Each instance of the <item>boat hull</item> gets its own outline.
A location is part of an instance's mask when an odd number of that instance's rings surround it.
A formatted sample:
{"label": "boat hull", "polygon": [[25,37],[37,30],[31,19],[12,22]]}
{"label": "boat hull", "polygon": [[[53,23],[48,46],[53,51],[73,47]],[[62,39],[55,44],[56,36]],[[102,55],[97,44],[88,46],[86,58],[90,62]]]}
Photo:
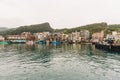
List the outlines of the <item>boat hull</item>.
{"label": "boat hull", "polygon": [[15,44],[22,43],[26,43],[26,40],[12,40],[11,43]]}
{"label": "boat hull", "polygon": [[61,44],[61,42],[57,41],[53,41],[52,44],[56,44],[57,45]]}
{"label": "boat hull", "polygon": [[98,49],[100,49],[113,52],[120,52],[120,45],[107,45],[99,44],[95,44],[95,47]]}
{"label": "boat hull", "polygon": [[42,40],[37,43],[41,44],[45,44],[47,43],[43,40]]}
{"label": "boat hull", "polygon": [[6,41],[4,42],[0,42],[0,44],[9,44],[11,43]]}

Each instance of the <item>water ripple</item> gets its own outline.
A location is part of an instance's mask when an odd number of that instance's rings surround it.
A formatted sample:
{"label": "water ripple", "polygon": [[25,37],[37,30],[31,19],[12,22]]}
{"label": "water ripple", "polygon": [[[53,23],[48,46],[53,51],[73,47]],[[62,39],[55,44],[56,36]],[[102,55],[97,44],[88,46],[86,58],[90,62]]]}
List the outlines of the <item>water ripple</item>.
{"label": "water ripple", "polygon": [[8,45],[0,49],[0,80],[81,80],[79,79],[86,80],[119,80],[120,76],[120,55],[115,53],[116,54],[110,53],[96,49],[91,45],[61,45],[57,46],[53,45],[45,46],[47,45],[40,45],[30,46],[22,44],[16,44],[12,45]]}

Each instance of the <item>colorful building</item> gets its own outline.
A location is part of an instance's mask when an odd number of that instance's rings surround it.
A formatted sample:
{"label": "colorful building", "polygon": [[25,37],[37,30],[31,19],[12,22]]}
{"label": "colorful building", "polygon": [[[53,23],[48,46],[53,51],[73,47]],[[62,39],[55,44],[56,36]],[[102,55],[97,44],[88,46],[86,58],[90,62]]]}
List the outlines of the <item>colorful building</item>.
{"label": "colorful building", "polygon": [[5,38],[4,37],[0,35],[0,41],[4,41]]}
{"label": "colorful building", "polygon": [[93,33],[92,36],[92,42],[99,42],[103,41],[104,37],[104,31],[100,31],[100,32]]}
{"label": "colorful building", "polygon": [[50,34],[49,32],[37,32],[39,33],[34,33],[34,34],[36,38],[36,40],[40,40],[38,41],[44,40],[48,38]]}
{"label": "colorful building", "polygon": [[90,32],[87,30],[82,30],[80,31],[81,41],[84,42],[88,42],[90,37]]}
{"label": "colorful building", "polygon": [[115,44],[120,44],[120,32],[114,31],[112,33],[113,37],[114,35]]}
{"label": "colorful building", "polygon": [[81,39],[80,32],[76,32],[78,31],[74,32],[73,31],[70,35],[69,33],[68,40],[75,42],[73,43],[77,42],[81,42]]}

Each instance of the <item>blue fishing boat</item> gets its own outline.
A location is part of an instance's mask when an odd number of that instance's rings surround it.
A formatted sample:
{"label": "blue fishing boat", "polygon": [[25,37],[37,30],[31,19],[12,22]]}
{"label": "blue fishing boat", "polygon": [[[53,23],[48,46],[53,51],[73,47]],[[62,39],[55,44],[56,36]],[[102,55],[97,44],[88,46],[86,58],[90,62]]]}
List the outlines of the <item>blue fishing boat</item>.
{"label": "blue fishing boat", "polygon": [[41,40],[37,42],[40,44],[46,44],[46,41],[45,40]]}
{"label": "blue fishing boat", "polygon": [[53,41],[52,44],[55,44],[58,45],[62,43],[59,41]]}

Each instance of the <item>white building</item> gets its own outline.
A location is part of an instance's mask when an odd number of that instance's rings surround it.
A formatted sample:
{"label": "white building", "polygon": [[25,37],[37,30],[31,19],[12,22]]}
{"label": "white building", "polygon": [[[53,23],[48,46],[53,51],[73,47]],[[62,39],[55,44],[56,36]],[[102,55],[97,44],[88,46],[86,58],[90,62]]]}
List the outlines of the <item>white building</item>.
{"label": "white building", "polygon": [[108,34],[106,37],[106,39],[110,39],[114,40],[115,45],[116,44],[120,44],[120,32],[114,31],[113,30],[112,34]]}
{"label": "white building", "polygon": [[70,35],[69,33],[69,40],[72,40],[74,42],[80,42],[81,40],[80,32],[76,32],[78,31],[74,32],[73,31]]}
{"label": "white building", "polygon": [[34,34],[38,41],[39,40],[45,40],[45,38],[46,38],[51,34],[48,32],[38,32],[40,33],[36,33]]}

